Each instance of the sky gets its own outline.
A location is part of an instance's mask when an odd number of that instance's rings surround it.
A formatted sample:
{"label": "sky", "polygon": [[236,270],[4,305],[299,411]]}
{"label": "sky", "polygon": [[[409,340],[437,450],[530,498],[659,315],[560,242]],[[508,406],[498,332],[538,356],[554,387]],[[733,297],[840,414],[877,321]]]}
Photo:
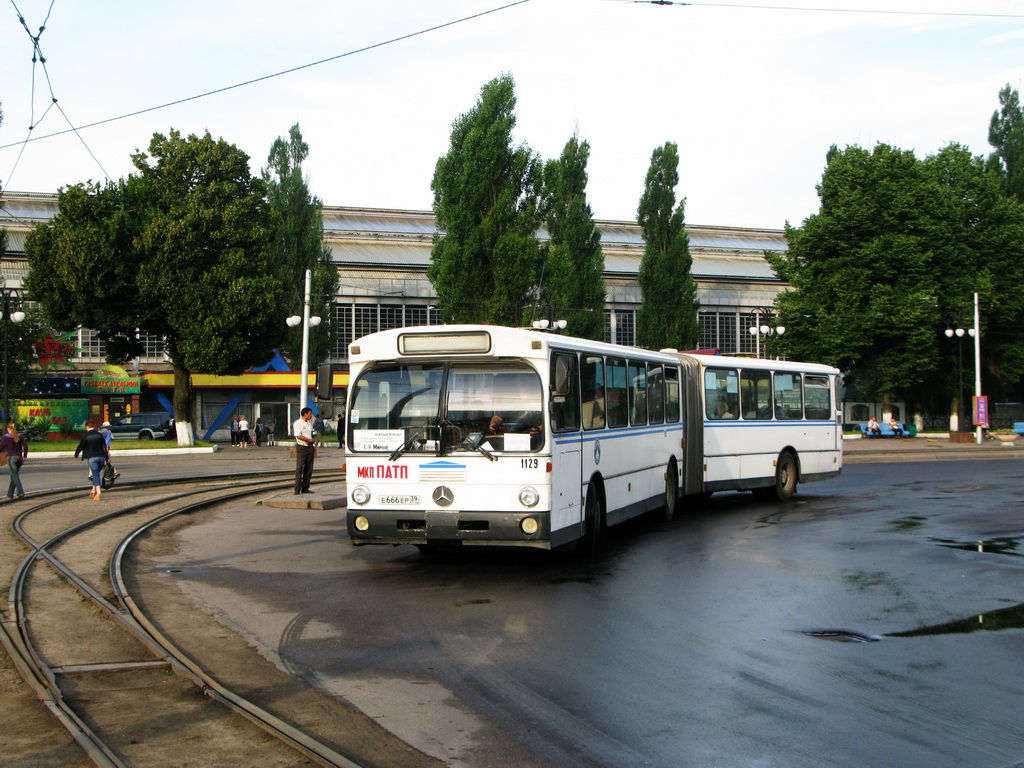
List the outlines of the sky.
{"label": "sky", "polygon": [[[986,156],[988,125],[1004,84],[1020,90],[1024,76],[1024,3],[1019,0],[762,0],[660,4],[619,0],[307,0],[297,3],[263,0],[156,3],[133,0],[12,0],[0,8],[0,189],[45,193],[73,183],[123,178],[133,171],[130,154],[147,148],[152,134],[177,131],[224,138],[248,154],[255,175],[266,166],[270,144],[297,122],[310,149],[305,168],[311,190],[325,205],[430,211],[434,164],[448,149],[452,122],[475,105],[483,84],[507,72],[516,80],[516,139],[545,159],[557,157],[574,132],[590,143],[588,199],[597,219],[633,221],[653,149],[676,141],[680,157],[678,197],[686,199],[686,224],[776,229],[799,224],[818,210],[817,191],[829,146],[890,144],[925,157],[954,141]],[[32,58],[35,34],[45,63]]]}

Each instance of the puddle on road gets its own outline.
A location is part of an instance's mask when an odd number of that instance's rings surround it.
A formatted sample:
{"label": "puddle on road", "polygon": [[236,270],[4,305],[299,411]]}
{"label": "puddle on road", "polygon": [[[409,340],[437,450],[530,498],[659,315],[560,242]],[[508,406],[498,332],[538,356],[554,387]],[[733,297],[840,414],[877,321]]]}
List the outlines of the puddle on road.
{"label": "puddle on road", "polygon": [[998,537],[990,539],[962,542],[945,539],[931,539],[940,546],[968,551],[1017,556],[1022,556],[1024,553],[1018,551],[1023,537]]}
{"label": "puddle on road", "polygon": [[1024,603],[1008,608],[1000,609],[968,618],[937,625],[928,626],[904,632],[890,633],[885,637],[917,637],[934,635],[961,634],[983,631],[999,631],[1009,629],[1019,629],[1024,628]]}
{"label": "puddle on road", "polygon": [[889,525],[893,530],[900,531],[909,531],[920,527],[924,525],[928,518],[921,516],[910,516],[891,521]]}

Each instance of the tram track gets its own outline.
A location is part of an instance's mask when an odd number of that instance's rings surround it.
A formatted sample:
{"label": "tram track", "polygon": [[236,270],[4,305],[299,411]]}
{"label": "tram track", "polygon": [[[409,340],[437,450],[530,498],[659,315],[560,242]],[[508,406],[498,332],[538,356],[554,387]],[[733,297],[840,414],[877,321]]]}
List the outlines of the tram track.
{"label": "tram track", "polygon": [[[358,762],[340,751],[339,746],[306,731],[280,712],[275,713],[221,683],[204,664],[190,657],[149,617],[132,591],[128,564],[135,543],[161,523],[291,486],[290,472],[278,478],[205,478],[184,482],[182,489],[167,495],[167,483],[123,483],[97,503],[88,501],[80,489],[58,489],[32,495],[33,504],[13,518],[12,531],[31,549],[13,575],[0,637],[17,669],[39,699],[60,721],[95,765],[112,767],[180,764],[313,765],[363,768],[374,763]],[[226,708],[274,739],[255,738],[250,727],[223,713]],[[318,474],[318,482],[342,479],[342,475]]]}

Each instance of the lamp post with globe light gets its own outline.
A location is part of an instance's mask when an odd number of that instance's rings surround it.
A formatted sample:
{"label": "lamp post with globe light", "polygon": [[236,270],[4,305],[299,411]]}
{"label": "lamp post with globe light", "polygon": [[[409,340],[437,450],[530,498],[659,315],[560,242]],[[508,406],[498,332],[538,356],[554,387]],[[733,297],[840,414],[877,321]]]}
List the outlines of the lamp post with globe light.
{"label": "lamp post with globe light", "polygon": [[766,352],[768,338],[772,336],[782,336],[786,331],[786,326],[779,324],[771,325],[775,318],[775,314],[773,308],[761,308],[755,312],[759,321],[756,324],[749,327],[748,332],[756,338],[756,357],[761,358],[761,339],[765,338]]}
{"label": "lamp post with globe light", "polygon": [[299,393],[299,413],[306,407],[308,396],[308,372],[309,364],[308,359],[309,329],[319,325],[322,319],[318,316],[310,316],[311,290],[311,270],[307,269],[305,273],[305,281],[302,316],[292,315],[286,319],[286,324],[291,327],[295,327],[301,324],[303,329],[302,336],[301,374]]}
{"label": "lamp post with globe light", "polygon": [[22,296],[20,290],[16,288],[2,288],[3,306],[4,338],[3,365],[3,379],[4,397],[3,404],[4,424],[10,419],[8,378],[9,334],[10,323],[20,323],[25,320],[26,314],[21,308]]}

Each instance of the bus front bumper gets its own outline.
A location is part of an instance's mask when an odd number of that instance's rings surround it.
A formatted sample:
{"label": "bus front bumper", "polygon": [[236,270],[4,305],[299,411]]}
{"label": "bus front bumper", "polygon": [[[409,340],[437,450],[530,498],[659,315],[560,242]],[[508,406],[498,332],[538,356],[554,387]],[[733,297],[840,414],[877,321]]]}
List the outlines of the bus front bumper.
{"label": "bus front bumper", "polygon": [[546,511],[503,512],[453,510],[383,510],[349,509],[347,513],[347,529],[353,545],[380,544],[393,544],[485,546],[522,546],[550,549],[550,513]]}

